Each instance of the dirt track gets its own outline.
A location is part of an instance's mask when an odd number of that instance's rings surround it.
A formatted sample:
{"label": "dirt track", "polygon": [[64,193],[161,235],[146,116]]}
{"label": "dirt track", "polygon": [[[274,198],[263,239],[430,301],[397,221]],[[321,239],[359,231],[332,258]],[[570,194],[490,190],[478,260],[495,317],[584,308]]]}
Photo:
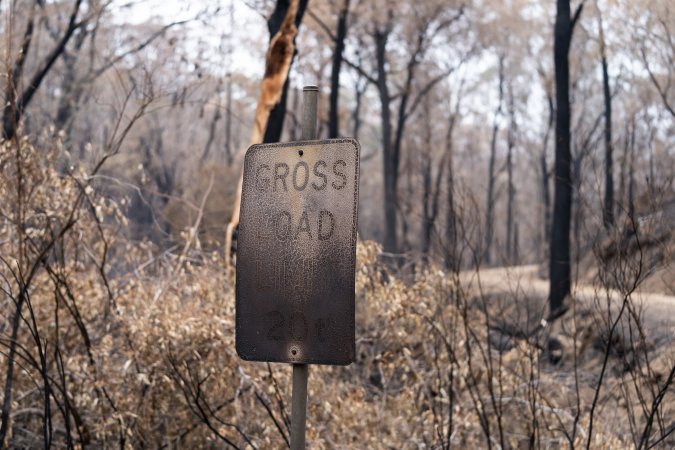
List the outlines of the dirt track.
{"label": "dirt track", "polygon": [[[474,271],[467,271],[460,274],[462,284],[474,290],[480,290],[486,294],[510,293],[539,299],[543,303],[547,297],[549,286],[548,281],[539,277],[539,267],[535,265],[518,266],[483,269],[478,273]],[[631,296],[635,304],[642,306],[645,323],[652,338],[658,342],[663,340],[672,342],[675,337],[675,296],[661,294],[637,292]],[[577,285],[572,288],[574,297],[591,305],[599,299],[602,303],[607,298],[605,292],[596,290],[593,286]],[[609,294],[614,305],[620,305],[623,298],[619,292],[611,290]]]}

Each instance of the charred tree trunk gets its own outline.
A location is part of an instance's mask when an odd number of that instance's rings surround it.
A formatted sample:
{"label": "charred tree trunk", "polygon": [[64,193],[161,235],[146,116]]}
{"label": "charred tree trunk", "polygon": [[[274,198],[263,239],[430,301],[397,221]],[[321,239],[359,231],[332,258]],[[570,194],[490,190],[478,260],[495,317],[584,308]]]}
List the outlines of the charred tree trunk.
{"label": "charred tree trunk", "polygon": [[546,246],[550,245],[551,221],[551,206],[549,182],[549,171],[547,159],[547,151],[549,138],[554,119],[554,107],[552,95],[548,95],[549,116],[547,128],[544,138],[540,159],[541,183],[541,197],[543,213],[543,236],[544,245]]}
{"label": "charred tree trunk", "polygon": [[[452,157],[447,150],[442,156],[439,163],[434,178],[433,167],[433,156],[431,150],[433,146],[431,122],[430,102],[425,101],[425,150],[422,154],[424,158],[423,165],[423,221],[422,252],[425,265],[430,261],[430,255],[432,248],[432,241],[440,207],[439,206],[441,190],[441,183],[445,170],[446,162]],[[455,123],[452,117],[450,127]],[[447,176],[452,179],[452,173]]]}
{"label": "charred tree trunk", "polygon": [[[409,220],[407,220],[413,216],[414,199],[413,190],[414,181],[413,180],[415,173],[420,172],[419,166],[414,163],[419,163],[419,161],[413,161],[413,157],[418,155],[411,152],[408,152],[406,156],[406,162],[404,168],[406,179],[405,187],[406,189],[405,201],[402,201],[397,204],[397,209],[401,217],[401,233],[400,233],[402,240],[398,245],[399,246],[398,250],[402,252],[406,252],[412,249],[412,248],[409,238]],[[412,274],[415,270],[414,264],[412,266]]]}
{"label": "charred tree trunk", "polygon": [[230,166],[233,160],[233,154],[231,130],[232,114],[232,76],[231,72],[228,72],[227,77],[226,93],[225,130],[225,154],[227,165]]}
{"label": "charred tree trunk", "polygon": [[81,92],[80,88],[75,90],[77,59],[76,57],[66,52],[63,56],[64,68],[63,82],[62,85],[63,94],[60,99],[55,119],[54,120],[54,125],[57,131],[65,130],[67,123],[73,114],[73,110],[76,105]]}
{"label": "charred tree trunk", "polygon": [[209,155],[215,136],[216,126],[221,116],[220,111],[220,106],[218,105],[215,111],[209,127],[209,132],[206,144],[203,152],[201,158],[202,163],[206,161]]}
{"label": "charred tree trunk", "polygon": [[[375,31],[374,36],[376,47],[377,75],[375,82],[379,91],[382,108],[382,136],[384,151],[385,209],[386,234],[384,247],[386,252],[396,253],[398,249],[397,242],[397,195],[398,173],[403,137],[407,120],[422,100],[431,90],[435,85],[447,76],[449,72],[433,78],[420,90],[412,102],[413,83],[418,65],[426,50],[427,35],[425,30],[418,33],[416,50],[411,54],[407,64],[405,79],[403,87],[398,95],[399,101],[395,132],[391,125],[391,110],[390,105],[392,101],[387,84],[387,71],[386,50],[387,42],[393,26],[391,22],[392,16],[390,11],[390,20],[385,29]],[[456,18],[462,15],[461,9]],[[392,134],[394,138],[392,143]]]}
{"label": "charred tree trunk", "polygon": [[27,295],[22,286],[15,308],[12,321],[12,330],[9,351],[7,355],[7,364],[4,391],[0,425],[0,447],[5,448],[7,436],[9,429],[10,416],[12,405],[12,395],[14,376],[14,365],[17,358],[16,354],[18,333],[21,322],[22,309]]}
{"label": "charred tree trunk", "polygon": [[431,152],[432,146],[431,114],[429,101],[425,101],[423,111],[424,147],[420,152],[422,159],[422,188],[423,186],[422,199],[423,214],[421,251],[424,263],[428,264],[433,229],[435,220],[435,213],[432,199],[438,197],[432,190],[432,156]]}
{"label": "charred tree trunk", "polygon": [[428,262],[434,223],[434,217],[432,217],[431,205],[432,193],[432,180],[431,157],[427,152],[424,156],[424,160],[422,166],[422,184],[423,190],[422,197],[423,215],[421,251],[425,265]]}
{"label": "charred tree trunk", "polygon": [[614,216],[614,193],[613,170],[613,155],[612,132],[612,103],[609,82],[608,67],[604,34],[601,16],[600,15],[599,22],[600,44],[603,85],[604,105],[605,127],[604,133],[605,149],[605,191],[603,213],[603,224],[606,229],[613,227],[615,221]]}
{"label": "charred tree trunk", "polygon": [[298,119],[299,103],[299,99],[301,94],[299,89],[292,89],[290,94],[292,99],[291,102],[291,113],[289,117],[292,123],[291,124],[289,132],[289,137],[291,142],[294,142],[298,140],[301,133],[301,125]]}
{"label": "charred tree trunk", "polygon": [[631,128],[629,166],[628,183],[628,214],[631,221],[636,221],[635,212],[635,178],[634,174],[635,168],[635,141],[636,125],[635,118],[633,118]]}
{"label": "charred tree trunk", "polygon": [[361,107],[362,98],[365,92],[366,84],[359,85],[358,83],[360,80],[359,78],[355,91],[355,102],[354,109],[352,114],[353,124],[353,128],[352,135],[354,139],[358,139],[361,123],[360,111]]}
{"label": "charred tree trunk", "polygon": [[[64,67],[64,73],[62,85],[63,92],[59,104],[55,120],[55,128],[60,131],[62,130],[66,131],[66,135],[69,139],[71,131],[75,113],[82,98],[84,90],[84,86],[82,82],[77,80],[77,72],[79,55],[86,39],[89,34],[85,28],[81,28],[74,39],[73,52],[64,49],[62,56]],[[94,29],[93,33],[97,32]]]}
{"label": "charred tree trunk", "polygon": [[[353,138],[358,140],[361,123],[361,118],[360,114],[362,99],[368,86],[368,80],[366,80],[362,73],[357,71],[356,81],[354,86],[355,90],[355,102],[354,109],[352,113],[353,128],[352,133]],[[359,67],[362,65],[362,58],[359,50],[363,45],[361,39],[358,39],[356,53],[357,51],[357,63]]]}
{"label": "charred tree trunk", "polygon": [[515,248],[514,206],[515,204],[515,187],[513,179],[513,155],[515,144],[516,123],[515,114],[515,107],[512,88],[509,84],[509,99],[508,103],[509,125],[507,140],[507,159],[506,163],[507,173],[507,240],[506,252],[508,264],[514,264]]}
{"label": "charred tree trunk", "polygon": [[66,29],[53,48],[44,58],[38,66],[39,68],[27,83],[25,89],[20,92],[15,91],[18,85],[17,81],[22,75],[26,56],[30,47],[33,32],[34,8],[38,1],[34,4],[24,37],[21,50],[15,62],[12,78],[7,84],[7,94],[6,103],[3,109],[3,127],[2,138],[9,140],[15,136],[20,122],[26,108],[30,103],[48,73],[65,50],[76,29],[84,25],[84,21],[77,22],[77,17],[83,0],[75,0]]}
{"label": "charred tree trunk", "polygon": [[446,158],[447,172],[446,179],[447,201],[445,241],[446,250],[445,253],[445,268],[454,272],[459,270],[460,264],[457,253],[457,223],[454,193],[455,188],[454,184],[453,139],[453,133],[458,113],[459,102],[460,96],[458,95],[456,111],[450,115],[448,130],[446,138]]}
{"label": "charred tree trunk", "polygon": [[350,0],[345,0],[342,8],[339,14],[337,31],[336,35],[332,66],[331,77],[330,105],[329,118],[329,138],[337,138],[339,135],[339,81],[345,43],[345,39],[347,34],[347,20]]}
{"label": "charred tree trunk", "polygon": [[519,265],[520,263],[520,252],[519,241],[520,243],[519,236],[519,222],[517,221],[515,222],[514,235],[514,251],[513,258],[514,264]]}
{"label": "charred tree trunk", "polygon": [[[232,132],[231,128],[232,122],[232,88],[233,78],[232,69],[228,68],[226,75],[226,92],[225,127],[225,139],[224,146],[226,162],[228,167],[232,165],[234,150],[232,144]],[[232,36],[231,31],[229,32],[227,48],[228,64],[232,64],[233,49]],[[233,30],[234,28],[234,0],[230,0],[228,10],[230,30]]]}
{"label": "charred tree trunk", "polygon": [[581,191],[582,187],[582,173],[585,151],[581,150],[576,156],[572,157],[572,173],[573,195],[573,201],[576,197],[576,202],[572,208],[572,232],[574,247],[576,251],[575,258],[582,254],[581,229],[581,225],[584,215],[583,205],[581,201],[582,195]]}
{"label": "charred tree trunk", "polygon": [[626,132],[624,142],[623,154],[621,159],[619,183],[619,193],[618,191],[619,205],[622,208],[626,208],[628,204],[627,199],[627,186],[626,182],[628,175],[628,166],[630,158],[631,141],[631,137],[635,138],[633,129],[634,119],[626,121]]}
{"label": "charred tree trunk", "polygon": [[504,92],[503,86],[504,82],[504,56],[500,54],[499,61],[499,95],[498,106],[493,119],[493,127],[490,151],[490,155],[488,171],[488,183],[486,213],[486,225],[485,244],[483,262],[490,265],[492,259],[491,250],[493,238],[494,208],[494,197],[495,177],[497,138],[499,128],[498,121],[499,117],[502,113],[502,107]]}
{"label": "charred tree trunk", "polygon": [[19,102],[20,100],[17,96],[17,88],[20,86],[27,55],[31,47],[34,30],[36,1],[32,4],[19,52],[8,80],[5,89],[5,104],[3,110],[2,122],[3,130],[2,138],[9,140],[15,136],[22,113],[24,105]]}
{"label": "charred tree trunk", "polygon": [[386,67],[386,48],[389,34],[388,30],[382,31],[377,30],[374,35],[376,48],[377,76],[377,85],[381,107],[381,121],[383,153],[384,194],[385,237],[384,248],[385,252],[397,253],[397,189],[398,167],[394,160],[394,152],[392,144],[392,133],[390,104],[391,100],[389,92]]}
{"label": "charred tree trunk", "polygon": [[[206,161],[210,153],[210,150],[213,144],[215,137],[217,122],[220,120],[221,116],[220,108],[221,106],[220,100],[218,100],[215,109],[212,119],[210,123],[208,135],[206,144],[202,153],[200,160],[202,164]],[[218,97],[220,94],[222,84],[222,80],[220,80],[216,88],[215,93]]]}
{"label": "charred tree trunk", "polygon": [[564,303],[571,290],[570,235],[572,196],[570,133],[569,69],[568,57],[574,26],[583,8],[583,2],[577,9],[572,19],[569,0],[557,0],[557,11],[554,32],[554,53],[556,100],[556,107],[555,180],[554,208],[550,252],[549,318],[553,319],[563,314],[567,310]]}

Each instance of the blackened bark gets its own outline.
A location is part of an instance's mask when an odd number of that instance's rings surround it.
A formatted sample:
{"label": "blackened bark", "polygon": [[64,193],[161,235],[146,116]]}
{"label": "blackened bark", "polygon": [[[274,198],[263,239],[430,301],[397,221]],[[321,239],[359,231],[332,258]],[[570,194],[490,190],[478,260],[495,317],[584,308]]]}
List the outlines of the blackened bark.
{"label": "blackened bark", "polygon": [[231,72],[228,72],[227,77],[226,97],[225,136],[225,153],[227,165],[231,166],[233,159],[233,154],[231,133],[232,111],[232,76]]}
{"label": "blackened bark", "polygon": [[63,35],[56,45],[47,55],[20,95],[12,95],[13,100],[7,101],[3,111],[3,138],[9,140],[15,136],[20,120],[24,113],[25,109],[29,104],[49,71],[50,71],[54,64],[65,50],[67,45],[76,29],[83,25],[76,21],[82,1],[83,0],[76,0],[72,10],[67,27]]}
{"label": "blackened bark", "polygon": [[[419,155],[408,152],[406,156],[406,163],[404,167],[406,178],[405,188],[406,192],[404,197],[405,201],[398,203],[396,206],[401,219],[401,230],[400,235],[403,241],[398,243],[398,250],[402,252],[406,252],[413,249],[409,239],[409,227],[410,219],[413,214],[414,192],[414,184],[413,177],[415,172],[419,172],[419,165],[414,165],[413,157]],[[412,273],[416,272],[414,262],[411,266]]]}
{"label": "blackened bark", "polygon": [[[431,90],[438,83],[447,77],[452,70],[447,71],[431,79],[412,97],[414,79],[416,71],[428,47],[428,37],[430,21],[426,24],[426,28],[418,30],[415,50],[411,53],[406,65],[405,80],[402,87],[395,97],[399,98],[398,111],[396,119],[396,129],[391,126],[391,103],[393,99],[389,92],[387,84],[387,43],[393,27],[393,11],[390,7],[388,11],[388,21],[385,27],[375,29],[372,35],[375,42],[376,77],[369,77],[359,66],[354,67],[378,88],[381,106],[381,127],[383,151],[384,181],[385,240],[384,245],[385,252],[394,253],[398,252],[397,237],[397,194],[398,172],[404,131],[407,120],[422,100]],[[453,19],[443,22],[442,27],[447,27],[462,16],[464,8],[461,8]],[[439,27],[432,31],[437,32]]]}
{"label": "blackened bark", "polygon": [[355,104],[354,109],[352,114],[353,124],[353,130],[352,135],[357,141],[361,124],[360,111],[362,98],[365,91],[365,84],[362,90],[357,81],[357,86],[355,91]]}
{"label": "blackened bark", "polygon": [[[362,99],[365,92],[368,86],[368,82],[361,72],[357,71],[357,76],[355,84],[355,102],[354,109],[352,113],[353,129],[352,134],[353,138],[358,140],[359,132],[361,124],[361,118],[360,114]],[[358,39],[356,53],[357,51],[357,65],[360,67],[363,61],[361,56],[360,49],[363,45],[361,39]]]}
{"label": "blackened bark", "polygon": [[301,94],[301,89],[293,89],[289,95],[292,95],[291,105],[291,109],[292,113],[290,116],[292,122],[289,133],[290,137],[290,141],[293,142],[299,139],[298,135],[301,135],[301,125],[298,119],[298,115],[301,114],[299,107],[299,101]]}
{"label": "blackened bark", "polygon": [[397,217],[396,213],[397,205],[397,191],[398,166],[393,159],[391,113],[390,104],[391,100],[387,81],[386,60],[386,48],[389,35],[389,31],[376,31],[374,35],[376,48],[377,78],[377,85],[381,106],[381,121],[383,152],[384,190],[385,235],[384,250],[391,253],[397,253]]}
{"label": "blackened bark", "polygon": [[431,207],[432,192],[431,154],[430,156],[428,149],[423,156],[424,160],[422,166],[422,184],[423,190],[422,197],[423,215],[421,251],[425,264],[428,262],[428,256],[431,245],[431,238],[435,219],[432,215]]}
{"label": "blackened bark", "polygon": [[551,320],[565,313],[564,299],[569,295],[571,287],[570,244],[570,234],[572,199],[570,132],[569,69],[568,57],[572,36],[573,28],[581,12],[583,3],[578,8],[573,19],[571,16],[569,0],[557,0],[557,11],[554,32],[554,54],[556,97],[556,122],[555,163],[554,167],[555,181],[554,208],[550,252],[550,282],[549,303]]}
{"label": "blackened bark", "polygon": [[5,447],[5,442],[9,428],[9,421],[11,409],[11,404],[14,376],[14,366],[16,358],[16,345],[20,323],[21,313],[26,297],[27,296],[23,288],[17,300],[12,322],[12,331],[9,350],[7,357],[6,377],[5,381],[3,401],[0,424],[0,446]]}
{"label": "blackened bark", "polygon": [[627,204],[627,192],[626,188],[627,172],[627,168],[629,160],[629,155],[631,136],[631,124],[632,120],[628,120],[626,123],[626,131],[624,141],[623,155],[622,155],[620,167],[618,201],[621,208],[625,207]]}
{"label": "blackened bark", "polygon": [[329,138],[337,138],[339,134],[339,81],[345,43],[345,39],[347,34],[347,20],[350,0],[345,0],[338,18],[338,24],[335,42],[335,47],[333,57],[331,76],[330,106],[329,111]]}
{"label": "blackened bark", "polygon": [[220,108],[220,103],[216,107],[214,114],[209,127],[209,132],[206,144],[200,160],[202,164],[206,161],[209,155],[215,136],[216,127],[217,123],[221,117]]}
{"label": "blackened bark", "polygon": [[601,19],[599,24],[600,34],[600,40],[601,60],[603,83],[605,126],[604,138],[605,142],[605,191],[603,213],[603,224],[606,229],[610,229],[614,224],[614,194],[613,171],[613,156],[612,133],[612,103],[609,82],[608,67],[602,22]]}
{"label": "blackened bark", "polygon": [[548,95],[549,116],[546,133],[544,137],[540,159],[541,185],[541,195],[543,214],[543,228],[544,246],[550,246],[551,221],[551,206],[549,182],[549,172],[547,158],[547,151],[549,138],[554,119],[554,105],[552,96]]}
{"label": "blackened bark", "polygon": [[[283,124],[286,111],[288,89],[290,82],[290,77],[287,77],[283,88],[283,92],[280,100],[274,107],[270,113],[264,135],[263,142],[266,143],[279,142],[283,129]],[[275,9],[270,17],[268,21],[268,28],[271,40],[279,31],[290,5],[290,0],[278,0]],[[305,11],[309,0],[299,0],[298,9],[295,20],[295,26],[299,29]],[[291,62],[291,68],[295,57],[295,53]]]}
{"label": "blackened bark", "polygon": [[581,225],[584,211],[583,210],[583,206],[580,200],[582,197],[581,193],[582,183],[582,172],[583,162],[586,155],[585,149],[581,149],[577,155],[572,158],[572,164],[573,204],[575,196],[577,201],[573,206],[572,211],[572,235],[574,239],[572,242],[576,244],[575,248],[577,252],[576,255],[581,254]]}
{"label": "blackened bark", "polygon": [[26,59],[31,46],[34,29],[35,6],[37,2],[34,2],[31,6],[30,14],[23,37],[20,51],[14,64],[10,79],[7,81],[5,93],[5,105],[3,109],[3,116],[2,120],[3,132],[2,137],[9,140],[14,137],[19,122],[22,114],[19,110],[21,107],[16,96],[16,90],[20,83],[22,77]]}
{"label": "blackened bark", "polygon": [[453,155],[453,133],[458,113],[460,97],[458,92],[456,111],[450,115],[449,125],[446,140],[446,157],[445,161],[447,166],[446,184],[447,196],[445,243],[446,248],[445,257],[445,268],[454,272],[459,270],[460,264],[457,253],[457,233],[456,212],[454,196],[454,178]]}
{"label": "blackened bark", "polygon": [[635,178],[634,174],[635,164],[635,138],[636,126],[635,119],[633,116],[631,127],[630,148],[628,184],[628,214],[631,221],[636,221],[635,212]]}
{"label": "blackened bark", "polygon": [[[385,179],[389,179],[389,186],[385,181],[385,194],[389,191],[389,197],[384,197],[386,202],[392,201],[394,209],[398,209],[398,198],[397,194],[398,178],[398,174],[403,137],[406,122],[409,115],[408,107],[408,102],[411,93],[412,83],[417,62],[417,56],[413,56],[409,61],[405,86],[400,95],[396,125],[394,136],[394,141],[390,146],[391,151],[384,166],[389,169],[385,173]],[[391,235],[394,241],[394,244],[390,252],[397,252],[398,248],[396,242],[396,237],[397,229],[395,213],[393,223],[388,223],[387,233]],[[380,67],[380,61],[378,58],[378,73],[385,70],[384,64]],[[385,53],[383,48],[382,57],[382,61],[385,62]],[[386,221],[390,221],[389,216]]]}
{"label": "blackened bark", "polygon": [[[431,117],[431,110],[429,102],[425,100],[423,109],[424,115],[422,116],[423,122],[422,126],[424,130],[423,141],[424,148],[419,150],[420,155],[422,159],[422,206],[423,210],[422,223],[422,232],[421,251],[424,263],[428,263],[428,256],[431,246],[431,241],[437,208],[434,208],[434,202],[437,202],[437,194],[432,191],[432,140]],[[408,183],[410,184],[412,189],[412,183]]]}
{"label": "blackened bark", "polygon": [[515,222],[514,235],[514,249],[513,260],[516,265],[520,265],[519,234],[519,222],[517,221]]}
{"label": "blackened bark", "polygon": [[[232,165],[234,150],[232,144],[232,134],[231,130],[232,120],[232,93],[233,75],[231,67],[227,69],[226,78],[226,99],[225,122],[225,139],[224,146],[226,162],[228,167]],[[234,30],[234,0],[230,0],[228,7],[228,17],[230,30]],[[231,31],[229,32],[227,46],[227,60],[228,64],[232,64],[233,50],[232,36]]]}
{"label": "blackened bark", "polygon": [[66,137],[70,136],[70,130],[75,112],[84,92],[82,84],[77,82],[77,71],[79,55],[86,38],[88,35],[85,29],[81,29],[74,41],[74,51],[72,52],[65,50],[62,55],[64,66],[64,73],[62,87],[63,93],[60,100],[55,120],[55,129],[66,131]]}
{"label": "blackened bark", "polygon": [[516,122],[515,115],[515,107],[512,89],[513,87],[509,86],[509,100],[508,104],[509,122],[509,127],[507,137],[507,160],[506,164],[507,168],[507,235],[507,246],[506,251],[508,264],[513,264],[515,260],[515,236],[514,217],[515,197],[516,193],[513,178],[513,153],[515,145]]}
{"label": "blackened bark", "polygon": [[498,121],[499,117],[502,113],[502,106],[504,94],[503,83],[504,85],[504,56],[500,54],[499,61],[499,95],[498,106],[494,116],[493,125],[488,172],[488,188],[487,193],[485,246],[483,256],[483,263],[490,264],[492,259],[491,250],[493,238],[494,208],[494,193],[495,177],[496,157],[497,135],[499,130]]}
{"label": "blackened bark", "polygon": [[[221,114],[220,110],[221,106],[220,99],[218,99],[212,119],[209,126],[209,130],[207,140],[203,151],[200,160],[202,164],[208,159],[213,142],[215,138],[216,128],[217,122],[221,119]],[[222,84],[222,79],[220,79],[215,89],[215,95],[219,97],[221,92]],[[202,111],[203,109],[205,105],[202,105]]]}
{"label": "blackened bark", "polygon": [[67,123],[72,116],[76,105],[81,94],[81,90],[75,88],[76,78],[76,66],[77,58],[69,53],[64,52],[63,57],[64,67],[64,71],[62,87],[63,93],[60,99],[54,123],[56,130],[65,130]]}

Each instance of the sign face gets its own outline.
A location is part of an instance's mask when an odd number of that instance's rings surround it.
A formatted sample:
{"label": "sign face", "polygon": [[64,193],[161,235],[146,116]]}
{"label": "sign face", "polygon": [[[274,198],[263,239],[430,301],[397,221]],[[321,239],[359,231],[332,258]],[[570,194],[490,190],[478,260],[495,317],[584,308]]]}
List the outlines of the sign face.
{"label": "sign face", "polygon": [[236,349],[242,359],[256,361],[347,365],[355,360],[355,261],[360,145],[353,139],[330,140],[258,145],[251,146],[245,155],[236,274]]}

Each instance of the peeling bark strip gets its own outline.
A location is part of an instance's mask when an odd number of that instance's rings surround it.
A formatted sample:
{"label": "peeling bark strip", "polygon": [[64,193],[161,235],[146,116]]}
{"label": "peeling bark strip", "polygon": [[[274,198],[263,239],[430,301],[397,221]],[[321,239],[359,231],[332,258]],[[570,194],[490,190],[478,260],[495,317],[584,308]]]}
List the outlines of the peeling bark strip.
{"label": "peeling bark strip", "polygon": [[[291,0],[283,21],[278,31],[271,39],[266,57],[265,73],[261,85],[260,94],[255,115],[255,120],[250,143],[252,145],[261,143],[267,126],[271,111],[281,100],[295,50],[294,40],[297,33],[296,18],[298,11],[299,0]],[[226,231],[225,256],[226,269],[229,270],[231,265],[231,250],[233,234],[239,223],[243,173],[239,180],[232,217]]]}
{"label": "peeling bark strip", "polygon": [[274,36],[270,42],[266,58],[265,74],[261,84],[261,90],[256,110],[254,127],[251,139],[251,145],[261,143],[270,113],[276,104],[280,101],[283,91],[283,87],[287,77],[295,48],[293,42],[297,33],[295,22],[299,0],[291,0],[288,10],[280,29]]}

